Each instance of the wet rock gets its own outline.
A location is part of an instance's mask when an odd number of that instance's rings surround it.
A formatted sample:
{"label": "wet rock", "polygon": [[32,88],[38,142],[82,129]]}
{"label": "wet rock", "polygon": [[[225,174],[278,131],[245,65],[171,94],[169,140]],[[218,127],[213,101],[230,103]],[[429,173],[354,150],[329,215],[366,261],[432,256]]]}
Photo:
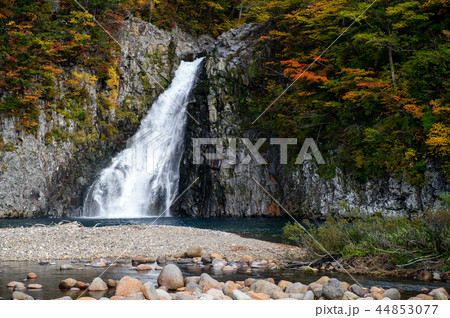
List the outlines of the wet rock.
{"label": "wet rock", "polygon": [[271,296],[272,299],[280,299],[289,298],[290,296],[290,295],[285,293],[281,291],[275,291],[273,292],[272,292],[270,296]]}
{"label": "wet rock", "polygon": [[80,289],[87,289],[89,286],[89,284],[81,281],[77,281],[76,283],[76,287]]}
{"label": "wet rock", "polygon": [[435,294],[433,293],[440,292],[444,293],[449,299],[450,297],[448,293],[445,288],[441,287],[441,288],[434,289],[428,294],[432,296]]}
{"label": "wet rock", "polygon": [[192,258],[197,257],[201,257],[202,255],[202,248],[199,246],[193,246],[189,247],[186,253],[188,257]]}
{"label": "wet rock", "polygon": [[293,294],[289,294],[289,297],[295,299],[299,300],[303,300],[305,295],[306,294],[294,293]]}
{"label": "wet rock", "polygon": [[210,285],[214,287],[215,288],[221,288],[221,286],[219,282],[211,277],[210,275],[206,273],[202,273],[198,284],[203,287],[207,286],[205,285]]}
{"label": "wet rock", "polygon": [[156,262],[156,258],[152,257],[142,256],[138,256],[132,259],[132,266],[137,266],[143,264],[152,264]]}
{"label": "wet rock", "polygon": [[201,259],[202,263],[206,264],[211,263],[212,263],[212,258],[210,257],[202,257]]}
{"label": "wet rock", "polygon": [[311,290],[314,294],[318,298],[322,296],[323,292],[323,285],[322,285],[318,283],[314,282],[308,285],[308,290]]}
{"label": "wet rock", "polygon": [[14,285],[13,291],[25,291],[27,288],[26,289],[25,285],[16,285],[15,287]]}
{"label": "wet rock", "polygon": [[32,272],[30,273],[28,273],[27,276],[28,279],[36,279],[38,277],[36,273]]}
{"label": "wet rock", "polygon": [[255,300],[266,300],[270,299],[270,296],[264,293],[258,293],[253,291],[249,291],[247,294]]}
{"label": "wet rock", "polygon": [[158,258],[156,260],[157,263],[160,264],[165,264],[166,262],[166,257],[162,255],[160,256],[158,256]]}
{"label": "wet rock", "polygon": [[221,289],[213,288],[209,289],[206,293],[208,295],[214,296],[212,297],[214,298],[218,298],[222,296],[224,296],[224,294]]}
{"label": "wet rock", "polygon": [[31,296],[19,291],[14,291],[12,294],[12,300],[33,300],[35,299]]}
{"label": "wet rock", "polygon": [[42,265],[48,265],[49,263],[49,261],[39,261],[39,263],[37,264]]}
{"label": "wet rock", "polygon": [[450,299],[443,293],[444,292],[439,291],[435,292],[432,296],[434,300],[446,300]]}
{"label": "wet rock", "polygon": [[345,291],[349,290],[350,286],[347,282],[341,282],[341,285],[344,291]]}
{"label": "wet rock", "polygon": [[281,280],[278,284],[278,285],[281,289],[282,290],[284,291],[286,287],[293,284],[294,283],[285,280]]}
{"label": "wet rock", "polygon": [[221,269],[225,272],[231,272],[237,270],[237,267],[231,266],[232,265],[227,265]]}
{"label": "wet rock", "polygon": [[80,290],[80,288],[74,287],[72,287],[72,289],[71,287],[69,291],[72,292],[79,292]]}
{"label": "wet rock", "polygon": [[108,279],[107,282],[107,286],[110,288],[116,288],[117,284],[117,281],[116,281],[112,279]]}
{"label": "wet rock", "polygon": [[190,282],[186,284],[185,291],[190,292],[202,292],[203,288],[199,285],[198,284],[193,282]]}
{"label": "wet rock", "polygon": [[415,297],[423,300],[433,300],[433,297],[429,295],[421,294],[420,294]]}
{"label": "wet rock", "polygon": [[17,286],[18,285],[26,286],[25,285],[23,282],[12,281],[8,283],[7,286],[9,288],[13,288]]}
{"label": "wet rock", "polygon": [[161,286],[165,286],[171,290],[176,290],[177,288],[184,287],[184,280],[181,271],[176,265],[172,264],[169,264],[165,266],[161,272],[158,277],[158,284]]}
{"label": "wet rock", "polygon": [[250,286],[250,291],[254,291],[256,293],[263,293],[272,297],[272,295],[276,292],[282,292],[281,288],[274,284],[264,280],[261,280],[254,283]]}
{"label": "wet rock", "polygon": [[62,297],[55,299],[57,300],[74,300],[69,296],[64,296]]}
{"label": "wet rock", "polygon": [[141,291],[143,283],[138,280],[134,278],[128,276],[124,276],[118,283],[116,287],[116,290],[115,295],[118,296],[127,296],[138,293]]}
{"label": "wet rock", "polygon": [[68,278],[60,282],[59,287],[59,289],[67,289],[67,290],[75,286],[77,282],[76,280],[71,278]]}
{"label": "wet rock", "polygon": [[42,285],[38,284],[30,284],[26,287],[29,289],[42,289],[43,287]]}
{"label": "wet rock", "polygon": [[295,283],[286,287],[285,290],[286,293],[299,293],[306,294],[306,293],[308,290],[308,286],[305,285],[301,283]]}
{"label": "wet rock", "polygon": [[308,290],[305,295],[303,299],[304,300],[314,300],[315,295],[314,294],[311,290]]}
{"label": "wet rock", "polygon": [[400,300],[401,298],[400,292],[396,289],[394,288],[390,288],[392,289],[387,289],[382,295],[384,296],[382,297],[387,297],[391,299],[392,300]]}
{"label": "wet rock", "polygon": [[141,264],[137,266],[136,269],[138,271],[149,271],[153,269],[150,265],[146,264]]}
{"label": "wet rock", "polygon": [[347,298],[347,299],[352,300],[358,299],[360,297],[354,293],[350,291],[345,291],[344,294]]}
{"label": "wet rock", "polygon": [[177,263],[182,264],[187,264],[192,263],[193,260],[190,258],[182,258],[178,260]]}
{"label": "wet rock", "polygon": [[232,291],[236,289],[236,284],[232,281],[228,281],[222,286],[222,290],[224,294],[230,297],[232,296]]}
{"label": "wet rock", "polygon": [[322,292],[324,296],[328,299],[333,300],[341,299],[344,294],[344,291],[338,279],[332,278],[325,282],[323,286]]}
{"label": "wet rock", "polygon": [[178,293],[175,295],[175,300],[195,300],[200,299],[198,298],[200,297],[196,296],[190,294]]}
{"label": "wet rock", "polygon": [[200,276],[189,276],[191,277],[187,277],[184,279],[184,283],[186,287],[188,284],[188,283],[193,282],[193,283],[198,284],[200,280]]}
{"label": "wet rock", "polygon": [[172,298],[168,292],[163,290],[159,288],[156,291],[158,295],[160,300],[172,300]]}
{"label": "wet rock", "polygon": [[108,290],[107,284],[101,279],[102,278],[97,277],[96,278],[95,277],[90,285],[89,284],[88,290],[91,291],[104,291]]}
{"label": "wet rock", "polygon": [[252,268],[259,268],[263,269],[268,267],[268,263],[262,262],[252,262],[251,265]]}
{"label": "wet rock", "polygon": [[71,270],[75,268],[70,264],[63,264],[60,266],[60,270]]}
{"label": "wet rock", "polygon": [[358,285],[356,284],[354,284],[350,286],[349,291],[350,291],[355,294],[359,296],[359,297],[363,297],[368,293]]}
{"label": "wet rock", "polygon": [[442,278],[440,273],[438,272],[433,272],[432,277],[433,277],[433,281],[434,280],[440,281]]}
{"label": "wet rock", "polygon": [[153,283],[149,282],[142,286],[142,292],[146,299],[151,300],[159,300],[159,296]]}
{"label": "wet rock", "polygon": [[239,290],[236,290],[236,289],[232,291],[231,296],[233,300],[253,300],[253,298]]}
{"label": "wet rock", "polygon": [[316,283],[323,285],[330,279],[328,276],[322,276],[321,278],[316,281]]}

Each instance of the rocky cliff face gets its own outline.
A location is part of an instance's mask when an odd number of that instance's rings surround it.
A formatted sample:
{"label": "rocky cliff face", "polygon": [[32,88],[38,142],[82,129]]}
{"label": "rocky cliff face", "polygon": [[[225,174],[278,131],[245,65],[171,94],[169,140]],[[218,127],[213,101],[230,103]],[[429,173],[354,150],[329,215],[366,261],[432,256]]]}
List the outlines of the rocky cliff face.
{"label": "rocky cliff face", "polygon": [[[337,168],[332,178],[325,178],[320,176],[314,161],[307,161],[302,165],[291,167],[279,164],[279,150],[275,148],[263,149],[267,165],[258,165],[254,159],[248,164],[242,164],[243,160],[249,153],[242,143],[237,144],[237,164],[229,165],[226,160],[206,160],[200,165],[192,165],[193,138],[223,138],[225,149],[230,145],[227,138],[250,138],[254,144],[258,138],[276,137],[270,132],[258,132],[250,123],[255,119],[249,115],[245,103],[254,84],[256,66],[266,55],[270,54],[270,48],[260,43],[257,39],[266,32],[270,24],[263,25],[244,25],[228,32],[219,37],[216,43],[214,53],[209,56],[205,68],[205,73],[194,95],[195,99],[190,111],[198,116],[199,123],[191,121],[187,143],[188,147],[184,159],[180,190],[189,189],[175,206],[183,214],[194,216],[287,216],[284,209],[291,213],[313,216],[321,216],[331,213],[345,214],[355,209],[367,214],[381,211],[386,214],[405,215],[441,206],[438,195],[449,190],[450,185],[435,165],[429,164],[426,174],[426,184],[422,187],[414,187],[405,180],[399,180],[393,177],[380,178],[363,183],[346,176]],[[204,148],[204,152],[215,152],[214,146]],[[278,201],[284,208],[279,208]]]}
{"label": "rocky cliff face", "polygon": [[[140,121],[158,95],[170,82],[181,58],[190,54],[206,53],[212,47],[214,39],[207,37],[194,38],[180,31],[166,32],[135,18],[130,18],[125,23],[118,38],[123,47],[120,63],[119,86],[117,93],[111,88],[96,82],[83,83],[86,92],[82,118],[69,118],[57,111],[45,109],[42,102],[37,134],[26,134],[17,127],[17,118],[0,117],[0,217],[27,217],[44,214],[50,216],[79,215],[85,191],[100,170],[108,164],[111,157],[124,147],[126,141],[137,129]],[[66,82],[72,73],[92,75],[89,70],[82,65],[72,65],[63,72],[67,75],[57,83],[63,101],[68,88]],[[105,100],[117,94],[115,106],[108,105]]]}
{"label": "rocky cliff face", "polygon": [[[87,93],[84,105],[85,119],[70,119],[53,110],[42,111],[39,117],[39,128],[35,136],[19,130],[15,118],[0,118],[0,217],[26,217],[43,214],[51,216],[80,216],[84,194],[98,172],[108,164],[111,157],[125,146],[125,142],[137,129],[140,121],[156,97],[170,82],[181,59],[189,59],[199,54],[207,55],[204,71],[194,92],[189,111],[192,116],[188,128],[185,154],[183,158],[179,192],[187,190],[174,205],[172,209],[177,214],[203,217],[226,216],[283,216],[286,211],[311,215],[322,215],[330,213],[345,213],[355,208],[368,213],[380,211],[390,214],[414,213],[428,207],[439,207],[438,194],[450,190],[449,184],[436,167],[430,164],[427,171],[428,178],[425,186],[419,188],[411,186],[407,181],[388,177],[363,183],[344,176],[337,168],[332,178],[322,178],[313,161],[291,168],[279,163],[279,148],[263,146],[260,150],[268,164],[258,164],[255,160],[245,163],[248,151],[239,138],[249,138],[254,144],[258,138],[278,137],[273,133],[260,131],[251,124],[254,119],[249,113],[246,104],[255,85],[258,63],[271,54],[271,48],[257,40],[271,28],[270,23],[259,25],[243,25],[224,34],[215,41],[207,36],[196,38],[178,31],[164,32],[149,24],[131,17],[126,21],[119,38],[124,48],[120,62],[119,86],[115,107],[106,106],[104,100],[115,94],[111,88],[97,83],[86,84]],[[224,138],[225,149],[236,139],[236,165],[224,160],[204,160],[202,164],[193,164],[193,138]],[[73,65],[64,72],[90,73],[81,65]],[[204,152],[215,152],[214,146],[203,148]],[[65,93],[64,78],[58,85],[63,88],[61,94]]]}

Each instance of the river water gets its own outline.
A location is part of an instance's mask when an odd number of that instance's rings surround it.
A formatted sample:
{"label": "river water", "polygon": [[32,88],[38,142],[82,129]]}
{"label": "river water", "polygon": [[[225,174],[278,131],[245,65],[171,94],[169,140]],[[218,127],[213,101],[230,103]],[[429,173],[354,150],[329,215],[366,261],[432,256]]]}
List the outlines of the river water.
{"label": "river water", "polygon": [[[159,218],[155,223],[156,218],[122,219],[101,219],[97,218],[71,219],[64,219],[68,221],[77,221],[86,226],[105,226],[143,224],[159,224],[179,226],[187,226],[206,229],[211,229],[232,232],[247,237],[260,239],[275,242],[283,242],[282,228],[290,219],[274,218],[176,218]],[[7,299],[11,298],[12,290],[6,288],[7,283],[14,280],[26,282],[27,272],[37,272],[38,278],[31,282],[40,284],[44,286],[43,290],[37,291],[25,291],[37,299],[50,299],[68,295],[75,298],[80,294],[60,291],[57,286],[61,280],[71,277],[89,283],[95,277],[101,274],[104,269],[90,267],[74,259],[73,265],[76,269],[68,271],[59,271],[59,265],[71,261],[55,261],[56,265],[40,265],[36,262],[0,262],[0,297]],[[184,276],[192,276],[207,272],[219,281],[234,280],[243,280],[250,277],[257,278],[265,278],[272,277],[277,282],[282,279],[307,284],[316,280],[321,276],[326,275],[351,283],[355,282],[346,274],[334,272],[305,273],[299,270],[291,269],[278,271],[262,270],[254,270],[250,273],[239,271],[228,273],[214,271],[208,266],[189,266],[180,264]],[[373,286],[388,288],[394,287],[400,289],[404,299],[417,294],[424,288],[431,288],[443,287],[450,291],[450,282],[423,282],[409,279],[376,277],[356,275],[355,277],[361,285],[368,287]],[[150,281],[156,283],[158,272],[154,270],[147,272],[138,272],[129,268],[132,264],[123,264],[123,266],[113,266],[103,275],[104,280],[111,279],[119,279],[126,275],[137,278],[144,282]],[[0,227],[26,227],[38,224],[54,224],[63,221],[62,219],[22,219],[0,220]],[[97,298],[111,295],[100,293],[91,293],[90,295]]]}

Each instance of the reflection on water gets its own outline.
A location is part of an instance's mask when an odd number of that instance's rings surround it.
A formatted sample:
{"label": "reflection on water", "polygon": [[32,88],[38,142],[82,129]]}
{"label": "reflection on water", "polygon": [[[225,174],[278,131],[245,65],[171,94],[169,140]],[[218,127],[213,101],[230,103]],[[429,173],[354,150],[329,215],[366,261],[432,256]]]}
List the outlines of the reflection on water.
{"label": "reflection on water", "polygon": [[[43,290],[30,290],[24,291],[37,299],[52,299],[63,296],[77,297],[81,294],[67,291],[59,291],[58,286],[60,281],[69,277],[89,283],[105,270],[101,268],[93,268],[79,262],[73,264],[76,269],[67,271],[60,271],[58,266],[69,261],[59,261],[54,265],[40,265],[36,262],[0,262],[0,296],[9,300],[13,291],[5,286],[11,281],[22,281],[26,283],[37,283],[43,285]],[[210,266],[201,267],[197,266],[179,265],[184,276],[197,276],[203,272],[207,272],[216,279],[224,282],[228,280],[244,280],[249,277],[256,278],[264,278],[273,277],[276,283],[282,279],[295,282],[301,282],[305,284],[315,281],[321,276],[326,275],[350,283],[354,283],[349,276],[343,273],[330,272],[308,273],[292,269],[279,271],[259,270],[253,270],[251,274],[244,271],[228,272],[214,272]],[[402,299],[418,294],[422,288],[431,288],[444,287],[449,291],[450,283],[438,282],[422,282],[397,278],[387,279],[356,275],[355,277],[359,283],[366,287],[377,286],[385,288],[398,288],[402,294]],[[129,269],[132,264],[126,264],[122,266],[113,266],[101,277],[105,280],[110,279],[118,280],[126,275],[137,278],[143,282],[149,282],[156,283],[159,271],[139,272]],[[114,296],[114,289],[107,292],[86,292],[86,296],[91,296],[97,299],[104,296],[109,297]],[[27,273],[34,272],[39,276],[36,280],[26,280]]]}

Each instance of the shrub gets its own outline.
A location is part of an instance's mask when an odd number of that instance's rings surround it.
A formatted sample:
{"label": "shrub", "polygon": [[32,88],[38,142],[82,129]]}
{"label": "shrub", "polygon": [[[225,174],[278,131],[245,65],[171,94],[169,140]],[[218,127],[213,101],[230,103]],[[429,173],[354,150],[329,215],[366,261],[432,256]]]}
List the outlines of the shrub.
{"label": "shrub", "polygon": [[343,257],[365,256],[379,254],[387,254],[394,265],[417,264],[430,259],[438,259],[449,260],[450,254],[450,210],[445,208],[425,212],[413,219],[402,217],[383,216],[380,212],[369,216],[360,214],[347,218],[335,218],[329,215],[323,224],[313,224],[309,221],[305,221],[303,225],[288,223],[283,230],[285,238],[291,242],[308,249],[312,256],[324,257],[327,253],[338,254]]}

